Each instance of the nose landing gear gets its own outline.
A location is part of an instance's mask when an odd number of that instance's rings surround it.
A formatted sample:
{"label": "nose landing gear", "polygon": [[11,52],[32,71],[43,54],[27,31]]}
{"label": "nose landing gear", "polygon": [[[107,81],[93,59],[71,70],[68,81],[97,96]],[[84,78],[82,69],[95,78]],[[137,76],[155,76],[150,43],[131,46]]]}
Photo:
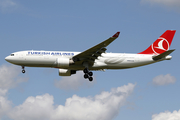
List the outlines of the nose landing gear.
{"label": "nose landing gear", "polygon": [[24,68],[26,67],[22,66],[22,73],[25,73],[25,69]]}

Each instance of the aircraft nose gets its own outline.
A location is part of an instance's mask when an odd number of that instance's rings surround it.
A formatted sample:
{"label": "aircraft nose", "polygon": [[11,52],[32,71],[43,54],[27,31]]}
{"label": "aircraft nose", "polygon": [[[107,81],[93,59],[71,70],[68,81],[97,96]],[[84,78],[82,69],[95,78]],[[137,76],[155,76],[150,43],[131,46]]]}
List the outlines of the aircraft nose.
{"label": "aircraft nose", "polygon": [[8,63],[10,59],[10,58],[8,55],[6,58],[5,56],[5,59]]}

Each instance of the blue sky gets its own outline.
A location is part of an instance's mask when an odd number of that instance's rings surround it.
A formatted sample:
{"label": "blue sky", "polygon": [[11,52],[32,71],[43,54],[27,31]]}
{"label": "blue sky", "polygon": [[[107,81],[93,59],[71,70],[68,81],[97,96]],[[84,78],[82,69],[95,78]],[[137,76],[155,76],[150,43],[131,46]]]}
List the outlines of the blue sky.
{"label": "blue sky", "polygon": [[[180,88],[179,63],[180,43],[179,39],[180,23],[180,4],[179,0],[104,0],[93,0],[89,1],[79,0],[74,1],[60,0],[47,1],[47,0],[32,1],[16,0],[0,0],[0,48],[1,52],[0,59],[0,119],[5,120],[37,120],[41,119],[46,120],[85,120],[83,119],[103,120],[162,120],[180,119],[180,98],[179,94]],[[117,39],[107,47],[107,52],[124,53],[137,53],[142,51],[148,47],[163,33],[169,29],[173,29],[177,30],[170,48],[177,50],[171,54],[174,57],[169,61],[165,61],[137,68],[122,70],[106,70],[106,72],[98,71],[93,73],[95,80],[91,83],[83,78],[83,73],[79,72],[71,77],[60,77],[58,74],[58,69],[48,68],[26,68],[26,74],[21,74],[21,66],[16,66],[6,62],[4,58],[13,52],[24,50],[42,50],[77,51],[83,51],[99,43],[108,38],[118,31],[121,32],[119,38]]]}

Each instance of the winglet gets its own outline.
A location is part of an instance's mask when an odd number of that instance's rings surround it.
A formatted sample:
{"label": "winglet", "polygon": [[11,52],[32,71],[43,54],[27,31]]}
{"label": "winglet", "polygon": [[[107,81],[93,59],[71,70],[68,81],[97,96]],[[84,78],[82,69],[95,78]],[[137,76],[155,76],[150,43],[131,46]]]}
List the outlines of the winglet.
{"label": "winglet", "polygon": [[117,38],[119,36],[120,32],[118,32],[111,37],[113,37]]}

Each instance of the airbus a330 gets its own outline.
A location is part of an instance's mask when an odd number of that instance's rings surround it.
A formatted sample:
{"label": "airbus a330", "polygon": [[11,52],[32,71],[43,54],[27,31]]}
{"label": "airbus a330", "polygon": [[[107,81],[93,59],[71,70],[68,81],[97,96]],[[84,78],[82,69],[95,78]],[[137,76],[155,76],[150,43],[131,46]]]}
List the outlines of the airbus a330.
{"label": "airbus a330", "polygon": [[25,73],[25,67],[48,67],[55,68],[59,69],[59,75],[62,76],[70,76],[74,74],[78,71],[83,70],[85,79],[89,79],[89,82],[93,80],[93,71],[109,69],[124,69],[137,67],[146,65],[154,63],[165,60],[169,60],[173,57],[169,56],[175,49],[171,50],[169,50],[169,48],[173,39],[176,30],[168,30],[162,34],[156,41],[145,50],[142,52],[136,54],[114,53],[106,53],[106,47],[112,42],[119,36],[120,32],[118,32],[108,39],[82,52],[78,52],[56,51],[42,51],[31,50],[15,52],[6,57],[5,60],[13,64],[17,65],[22,66],[22,73]]}

